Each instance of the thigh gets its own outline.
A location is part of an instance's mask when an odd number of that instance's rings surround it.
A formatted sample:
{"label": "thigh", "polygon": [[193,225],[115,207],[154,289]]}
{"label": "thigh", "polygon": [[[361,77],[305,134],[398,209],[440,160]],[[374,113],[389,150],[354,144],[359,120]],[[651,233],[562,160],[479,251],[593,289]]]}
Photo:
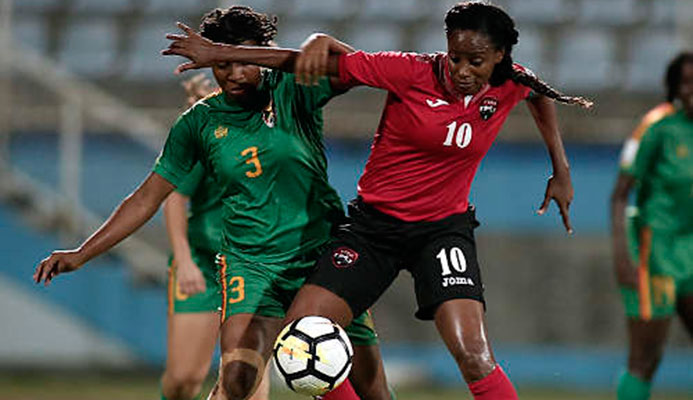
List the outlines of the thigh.
{"label": "thigh", "polygon": [[204,371],[204,375],[208,371],[212,358],[219,331],[220,322],[218,312],[204,312],[202,313],[176,313],[169,316],[168,325],[168,337],[166,369],[170,371],[188,372],[192,373]]}
{"label": "thigh", "polygon": [[437,307],[446,301],[456,299],[471,299],[475,300],[483,305],[484,301],[480,269],[477,259],[476,248],[472,232],[473,227],[462,227],[459,231],[435,237],[423,246],[410,269],[415,283],[415,289],[418,306],[417,318],[428,320],[433,319]]}
{"label": "thigh", "polygon": [[680,296],[677,301],[677,310],[678,314],[687,330],[690,338],[693,339],[693,294],[687,294],[689,295]]}
{"label": "thigh", "polygon": [[[332,293],[345,302],[349,307],[353,316],[358,316],[368,310],[389,286],[399,273],[399,269],[396,265],[396,257],[390,254],[388,249],[379,248],[368,242],[358,234],[344,229],[338,233],[335,239],[321,256],[318,261],[315,270],[308,279],[306,283],[323,288]],[[313,306],[313,308],[321,307],[320,303]],[[309,307],[305,302],[300,302]]]}

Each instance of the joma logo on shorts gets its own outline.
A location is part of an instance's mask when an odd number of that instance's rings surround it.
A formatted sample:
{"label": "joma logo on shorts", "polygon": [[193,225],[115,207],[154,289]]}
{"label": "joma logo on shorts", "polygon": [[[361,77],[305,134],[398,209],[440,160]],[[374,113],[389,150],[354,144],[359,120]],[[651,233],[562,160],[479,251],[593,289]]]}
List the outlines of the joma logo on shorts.
{"label": "joma logo on shorts", "polygon": [[465,285],[474,286],[474,284],[471,278],[460,277],[456,277],[452,276],[454,277],[443,277],[442,286],[444,287],[460,285]]}

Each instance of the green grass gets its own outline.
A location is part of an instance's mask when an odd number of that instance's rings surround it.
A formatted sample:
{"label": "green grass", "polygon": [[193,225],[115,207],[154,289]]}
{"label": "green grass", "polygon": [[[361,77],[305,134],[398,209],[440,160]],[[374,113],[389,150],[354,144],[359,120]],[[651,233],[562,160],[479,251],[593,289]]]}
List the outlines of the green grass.
{"label": "green grass", "polygon": [[[68,374],[33,373],[9,374],[4,371],[0,376],[0,399],[5,400],[159,400],[158,377],[148,372],[136,375],[80,373]],[[606,392],[570,391],[543,389],[521,389],[520,394],[522,400],[615,400],[614,394]],[[473,400],[465,388],[454,389],[432,388],[410,388],[397,390],[398,400]],[[274,385],[270,400],[306,400],[307,398],[281,390],[278,385]],[[651,400],[685,400],[691,398],[682,393],[658,393],[655,387],[655,393]]]}

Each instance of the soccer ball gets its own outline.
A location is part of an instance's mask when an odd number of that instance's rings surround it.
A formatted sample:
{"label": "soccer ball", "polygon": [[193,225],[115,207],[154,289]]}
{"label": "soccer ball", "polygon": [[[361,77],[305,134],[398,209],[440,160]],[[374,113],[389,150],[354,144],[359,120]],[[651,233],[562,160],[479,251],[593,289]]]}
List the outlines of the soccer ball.
{"label": "soccer ball", "polygon": [[277,371],[289,388],[298,393],[310,396],[321,396],[339,386],[348,376],[352,364],[353,348],[344,330],[338,325],[326,318],[318,316],[307,316],[296,320],[286,326],[279,335],[275,343],[273,352],[274,364]]}

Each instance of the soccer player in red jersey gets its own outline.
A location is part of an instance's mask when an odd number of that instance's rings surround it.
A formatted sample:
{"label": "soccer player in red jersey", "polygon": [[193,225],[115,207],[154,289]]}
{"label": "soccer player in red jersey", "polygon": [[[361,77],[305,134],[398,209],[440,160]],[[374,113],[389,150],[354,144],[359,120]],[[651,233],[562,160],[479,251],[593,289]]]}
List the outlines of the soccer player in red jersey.
{"label": "soccer player in red jersey", "polygon": [[302,51],[219,45],[206,41],[183,24],[184,35],[167,35],[172,42],[164,54],[184,56],[192,60],[178,67],[178,71],[200,68],[215,62],[243,62],[294,71],[299,79],[309,83],[316,75],[338,76],[344,84],[371,86],[388,90],[388,97],[364,173],[359,182],[358,197],[349,204],[350,222],[341,226],[330,248],[323,254],[313,275],[298,293],[287,315],[289,320],[308,315],[322,315],[344,325],[375,302],[403,268],[413,275],[419,308],[415,315],[420,319],[433,320],[476,400],[517,399],[515,389],[495,360],[485,327],[483,289],[476,254],[473,230],[478,224],[468,198],[471,183],[481,160],[487,152],[511,109],[525,98],[547,147],[554,168],[539,213],[543,215],[552,199],[558,204],[566,230],[572,231],[568,212],[573,193],[568,164],[560,136],[553,101],[590,107],[591,103],[583,98],[564,96],[512,61],[511,52],[519,37],[513,21],[501,8],[486,3],[470,2],[452,6],[445,18],[448,52],[434,55],[395,52],[331,54],[330,37],[317,35],[304,45]]}

